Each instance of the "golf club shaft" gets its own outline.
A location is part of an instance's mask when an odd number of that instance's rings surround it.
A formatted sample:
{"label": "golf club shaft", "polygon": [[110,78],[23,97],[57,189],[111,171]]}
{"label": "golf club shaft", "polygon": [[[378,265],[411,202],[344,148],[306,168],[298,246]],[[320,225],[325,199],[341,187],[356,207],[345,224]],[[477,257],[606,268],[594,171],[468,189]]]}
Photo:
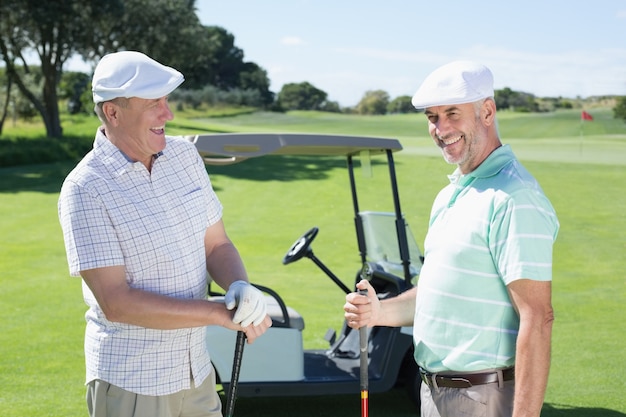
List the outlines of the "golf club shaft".
{"label": "golf club shaft", "polygon": [[233,417],[238,381],[240,372],[245,341],[246,337],[244,331],[238,331],[237,334],[231,378],[227,399],[225,417]]}
{"label": "golf club shaft", "polygon": [[[368,417],[369,409],[369,391],[368,364],[368,345],[367,326],[359,327],[360,354],[360,381],[361,403],[361,417]],[[359,294],[367,295],[367,290],[359,290]]]}

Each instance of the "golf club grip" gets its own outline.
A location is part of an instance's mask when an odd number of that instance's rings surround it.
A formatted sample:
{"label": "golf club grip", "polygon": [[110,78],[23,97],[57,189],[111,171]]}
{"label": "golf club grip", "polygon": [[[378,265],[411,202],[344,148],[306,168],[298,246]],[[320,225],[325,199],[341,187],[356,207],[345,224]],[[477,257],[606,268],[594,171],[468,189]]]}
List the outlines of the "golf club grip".
{"label": "golf club grip", "polygon": [[234,407],[238,382],[241,366],[246,337],[244,331],[238,331],[237,333],[231,378],[227,399],[226,410],[226,417],[232,417],[234,412]]}
{"label": "golf club grip", "polygon": [[367,326],[364,326],[359,329],[360,349],[360,384],[361,390],[368,390],[368,357],[367,334]]}

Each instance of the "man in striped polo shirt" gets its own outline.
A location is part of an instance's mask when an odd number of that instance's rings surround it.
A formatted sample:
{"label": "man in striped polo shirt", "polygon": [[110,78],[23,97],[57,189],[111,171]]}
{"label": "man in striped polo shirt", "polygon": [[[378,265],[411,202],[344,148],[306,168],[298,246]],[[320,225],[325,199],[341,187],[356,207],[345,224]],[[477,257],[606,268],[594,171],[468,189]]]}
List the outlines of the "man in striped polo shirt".
{"label": "man in striped polo shirt", "polygon": [[429,133],[448,163],[457,165],[448,185],[437,196],[433,205],[424,246],[425,261],[416,287],[392,299],[379,301],[370,284],[362,280],[356,287],[369,290],[367,297],[353,293],[346,296],[345,317],[351,327],[374,326],[414,326],[415,359],[422,373],[421,417],[481,416],[496,417],[540,416],[548,379],[553,311],[551,304],[552,249],[559,227],[555,211],[535,179],[518,161],[508,145],[501,144],[497,126],[492,73],[485,66],[469,61],[456,61],[438,68],[427,77],[412,99],[413,106],[423,110],[428,120]]}

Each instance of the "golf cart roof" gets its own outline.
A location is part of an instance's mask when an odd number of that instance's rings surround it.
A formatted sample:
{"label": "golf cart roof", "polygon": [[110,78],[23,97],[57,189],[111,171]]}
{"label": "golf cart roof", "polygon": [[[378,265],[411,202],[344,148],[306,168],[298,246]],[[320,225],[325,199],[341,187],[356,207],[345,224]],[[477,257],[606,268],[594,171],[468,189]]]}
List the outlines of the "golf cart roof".
{"label": "golf cart roof", "polygon": [[349,136],[322,134],[300,134],[260,133],[228,133],[224,134],[204,134],[185,137],[194,144],[207,164],[220,165],[233,164],[252,157],[267,155],[309,155],[332,156],[347,156],[359,154],[365,151],[371,154],[398,151],[402,149],[400,142],[396,139],[356,136]]}

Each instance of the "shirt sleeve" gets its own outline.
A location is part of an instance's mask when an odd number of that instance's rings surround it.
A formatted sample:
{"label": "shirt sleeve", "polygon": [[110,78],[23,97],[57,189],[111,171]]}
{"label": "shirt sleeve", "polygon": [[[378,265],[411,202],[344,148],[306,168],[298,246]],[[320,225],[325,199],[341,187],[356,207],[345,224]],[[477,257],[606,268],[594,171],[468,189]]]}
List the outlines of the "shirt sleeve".
{"label": "shirt sleeve", "polygon": [[112,223],[104,207],[97,198],[91,195],[82,187],[70,181],[64,184],[61,191],[59,202],[59,217],[63,232],[70,275],[79,277],[80,271],[91,269],[124,264],[123,254]]}
{"label": "shirt sleeve", "polygon": [[553,208],[545,196],[536,190],[524,189],[511,194],[495,211],[490,228],[490,243],[495,265],[506,285],[518,279],[528,279],[542,281],[550,281],[552,277],[552,263],[553,245],[557,235],[559,225]]}

